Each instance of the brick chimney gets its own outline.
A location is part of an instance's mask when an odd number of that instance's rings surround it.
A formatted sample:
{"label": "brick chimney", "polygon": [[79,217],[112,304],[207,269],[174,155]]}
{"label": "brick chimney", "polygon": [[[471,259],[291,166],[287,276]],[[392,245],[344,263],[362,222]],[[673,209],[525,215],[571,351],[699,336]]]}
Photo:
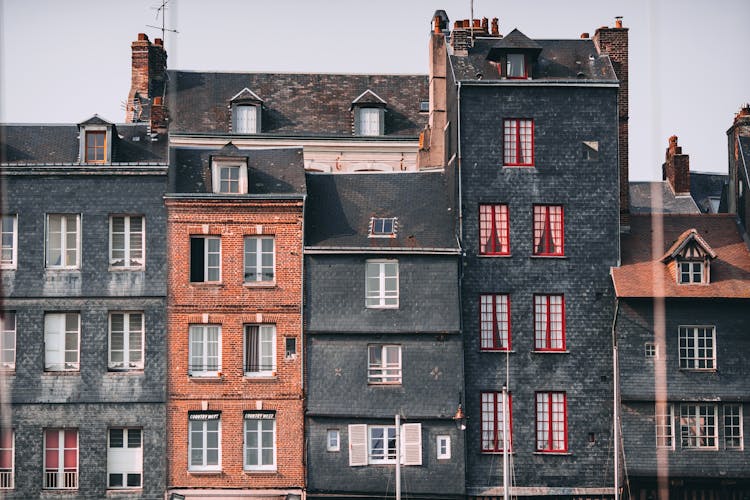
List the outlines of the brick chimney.
{"label": "brick chimney", "polygon": [[[447,102],[447,75],[448,59],[446,41],[449,20],[444,11],[437,11],[433,19],[429,45],[429,112],[428,125],[420,135],[420,148],[417,159],[418,169],[443,167],[445,160],[445,145],[444,130],[447,118],[446,112]],[[466,40],[468,44],[468,31]]]}
{"label": "brick chimney", "polygon": [[[740,148],[740,136],[746,137],[750,137],[750,104],[744,104],[735,115],[733,122],[727,131],[729,154],[729,175],[730,179],[728,197],[728,211],[738,215],[747,233],[748,221],[750,218],[750,197],[746,194],[749,187],[747,184],[742,184],[743,174],[740,170],[742,163]],[[750,234],[745,234],[749,246],[750,244]]]}
{"label": "brick chimney", "polygon": [[132,67],[131,88],[128,96],[125,121],[129,123],[134,122],[148,122],[154,131],[166,129],[167,123],[166,111],[163,100],[165,92],[167,57],[162,40],[157,37],[152,44],[146,34],[140,33],[137,40],[131,43],[132,53]]}
{"label": "brick chimney", "polygon": [[674,135],[669,138],[669,143],[665,157],[665,162],[662,167],[663,175],[663,180],[667,180],[675,194],[690,194],[689,155],[682,153],[682,149],[678,144],[678,137]]}
{"label": "brick chimney", "polygon": [[454,22],[454,27],[450,36],[450,42],[454,54],[458,56],[464,56],[468,55],[468,49],[471,43],[471,31],[469,23],[469,20],[459,21]]}
{"label": "brick chimney", "polygon": [[617,17],[615,28],[603,27],[598,28],[594,34],[593,41],[599,53],[610,57],[616,75],[620,82],[618,94],[618,131],[619,147],[620,205],[620,218],[621,226],[627,230],[629,226],[629,180],[628,176],[629,168],[628,131],[629,108],[628,97],[628,28],[623,28],[621,17]]}

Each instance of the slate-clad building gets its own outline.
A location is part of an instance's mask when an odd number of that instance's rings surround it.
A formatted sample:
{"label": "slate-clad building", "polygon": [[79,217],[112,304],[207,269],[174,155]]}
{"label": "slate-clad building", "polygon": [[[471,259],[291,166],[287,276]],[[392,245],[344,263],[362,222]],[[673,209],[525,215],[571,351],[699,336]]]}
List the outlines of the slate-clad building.
{"label": "slate-clad building", "polygon": [[750,305],[750,254],[739,233],[734,214],[654,214],[632,216],[631,233],[622,237],[622,266],[611,271],[618,302],[616,324],[621,394],[621,415],[624,455],[627,462],[631,493],[634,498],[655,498],[668,491],[670,498],[743,498],[750,494],[750,457],[746,448],[749,369],[745,358],[750,346],[747,334],[747,312]]}
{"label": "slate-clad building", "polygon": [[[456,105],[445,128],[459,131],[457,145],[448,149],[449,167],[459,177],[460,237],[464,253],[461,286],[464,351],[467,495],[480,498],[501,496],[505,483],[513,496],[612,496],[614,483],[612,423],[613,377],[611,333],[613,295],[608,270],[618,262],[619,215],[618,140],[627,107],[627,94],[621,85],[627,74],[627,28],[600,28],[592,39],[558,40],[532,40],[516,29],[503,37],[476,21],[472,30],[469,21],[458,21],[449,33],[447,15],[437,12],[431,37],[439,53],[442,37],[449,37],[448,48],[442,49],[446,67],[445,82],[454,81]],[[503,478],[503,448],[511,452],[508,478]],[[438,74],[442,58],[434,58]]]}
{"label": "slate-clad building", "polygon": [[190,499],[205,497],[280,498],[300,498],[304,487],[303,443],[302,300],[302,247],[303,213],[306,190],[301,149],[245,150],[228,143],[222,149],[171,147],[169,189],[165,197],[168,218],[167,235],[169,254],[168,303],[167,444],[168,492]]}
{"label": "slate-clad building", "polygon": [[2,288],[0,381],[3,409],[0,425],[0,497],[24,499],[58,494],[78,498],[162,498],[165,487],[165,340],[166,268],[165,213],[162,200],[167,181],[166,136],[150,132],[145,124],[115,125],[96,116],[76,125],[3,125],[0,129],[0,180],[2,184]]}
{"label": "slate-clad building", "polygon": [[307,174],[308,200],[305,223],[305,320],[307,393],[306,434],[307,438],[308,498],[391,498],[395,492],[396,436],[395,415],[400,417],[401,491],[408,498],[460,498],[464,492],[464,441],[456,421],[462,390],[462,349],[458,289],[459,249],[454,226],[455,216],[446,177],[443,173],[407,173],[399,175],[387,174],[349,175]]}

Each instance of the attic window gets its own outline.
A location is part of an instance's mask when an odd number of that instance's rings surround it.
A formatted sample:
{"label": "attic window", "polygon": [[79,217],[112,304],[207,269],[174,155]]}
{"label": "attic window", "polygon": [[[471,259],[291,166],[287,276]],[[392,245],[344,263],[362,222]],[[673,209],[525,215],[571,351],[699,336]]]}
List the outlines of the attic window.
{"label": "attic window", "polygon": [[85,159],[86,163],[106,163],[106,131],[87,131],[85,134]]}
{"label": "attic window", "polygon": [[217,194],[246,194],[248,189],[247,186],[247,167],[244,161],[238,160],[225,160],[222,159],[213,161],[212,170],[212,180],[213,192]]}
{"label": "attic window", "polygon": [[376,136],[383,135],[382,126],[382,118],[383,112],[382,108],[377,108],[361,107],[357,109],[357,135],[368,136]]}
{"label": "attic window", "polygon": [[677,261],[678,269],[677,278],[679,284],[700,284],[705,283],[705,278],[704,265],[703,261]]}
{"label": "attic window", "polygon": [[373,217],[370,221],[370,237],[386,237],[393,238],[396,236],[397,226],[397,218],[379,218]]}
{"label": "attic window", "polygon": [[233,130],[235,133],[250,134],[258,133],[259,115],[259,106],[243,104],[244,105],[235,105],[233,108]]}
{"label": "attic window", "polygon": [[521,53],[509,53],[507,55],[505,76],[510,79],[527,79],[527,68],[525,55]]}

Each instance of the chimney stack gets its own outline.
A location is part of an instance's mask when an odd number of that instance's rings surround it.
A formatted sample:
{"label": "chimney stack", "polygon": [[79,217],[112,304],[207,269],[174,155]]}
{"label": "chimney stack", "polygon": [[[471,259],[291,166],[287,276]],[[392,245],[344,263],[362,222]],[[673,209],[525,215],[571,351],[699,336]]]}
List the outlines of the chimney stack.
{"label": "chimney stack", "polygon": [[620,196],[620,218],[621,228],[627,232],[629,225],[629,181],[628,174],[629,170],[628,127],[629,112],[628,57],[628,28],[624,28],[622,24],[622,16],[617,16],[615,28],[609,28],[605,26],[598,28],[594,34],[593,41],[599,54],[609,56],[620,84],[618,92],[618,131],[619,153],[618,162],[619,166]]}
{"label": "chimney stack", "polygon": [[674,135],[669,138],[669,144],[665,156],[665,162],[663,166],[663,180],[667,180],[675,194],[690,194],[689,155],[682,153],[682,149],[678,144],[678,137]]}
{"label": "chimney stack", "polygon": [[[434,25],[430,36],[429,49],[429,111],[428,124],[420,135],[420,145],[417,160],[417,169],[443,167],[445,160],[445,146],[444,131],[447,121],[446,109],[447,105],[447,79],[448,55],[446,38],[449,27],[449,20],[445,11],[437,11],[433,18]],[[466,42],[468,48],[468,31],[466,31]],[[457,21],[455,26],[463,25],[461,21]],[[451,41],[455,40],[452,35]]]}
{"label": "chimney stack", "polygon": [[491,28],[491,32],[492,36],[498,36],[500,35],[499,30],[498,18],[493,18],[492,21]]}
{"label": "chimney stack", "polygon": [[131,45],[132,52],[131,85],[126,108],[126,122],[148,122],[153,131],[165,129],[167,124],[166,111],[162,99],[165,93],[167,56],[162,39],[156,38],[152,44],[146,34],[140,33],[137,38]]}

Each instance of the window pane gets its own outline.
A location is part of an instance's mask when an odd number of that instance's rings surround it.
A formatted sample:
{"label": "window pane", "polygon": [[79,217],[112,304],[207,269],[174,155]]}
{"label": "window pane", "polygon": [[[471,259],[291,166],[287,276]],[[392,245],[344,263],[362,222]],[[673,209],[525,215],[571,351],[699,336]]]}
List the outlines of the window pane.
{"label": "window pane", "polygon": [[123,429],[110,429],[110,448],[122,448],[124,443],[123,436]]}

